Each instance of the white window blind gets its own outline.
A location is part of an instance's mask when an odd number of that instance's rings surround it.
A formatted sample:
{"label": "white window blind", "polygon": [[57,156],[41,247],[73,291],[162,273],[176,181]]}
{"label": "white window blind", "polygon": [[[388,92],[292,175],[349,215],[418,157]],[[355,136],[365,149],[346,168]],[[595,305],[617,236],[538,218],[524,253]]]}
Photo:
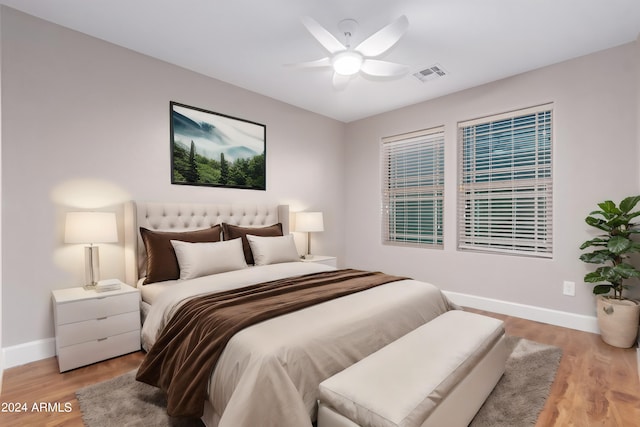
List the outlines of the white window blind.
{"label": "white window blind", "polygon": [[531,256],[552,257],[552,104],[540,106],[458,124],[458,178],[459,182],[458,205],[458,249],[465,250],[488,251]]}
{"label": "white window blind", "polygon": [[410,246],[423,246],[443,248],[443,226],[444,156],[444,127],[431,129],[383,138],[381,148],[382,171],[383,175],[382,186],[382,233],[383,243]]}

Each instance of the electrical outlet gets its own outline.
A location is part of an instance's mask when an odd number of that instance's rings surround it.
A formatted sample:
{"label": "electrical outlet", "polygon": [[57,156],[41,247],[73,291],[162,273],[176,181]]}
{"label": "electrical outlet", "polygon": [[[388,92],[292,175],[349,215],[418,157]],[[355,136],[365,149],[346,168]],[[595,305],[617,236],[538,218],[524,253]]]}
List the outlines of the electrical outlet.
{"label": "electrical outlet", "polygon": [[575,296],[575,282],[569,281],[564,281],[563,284],[563,294],[569,296]]}

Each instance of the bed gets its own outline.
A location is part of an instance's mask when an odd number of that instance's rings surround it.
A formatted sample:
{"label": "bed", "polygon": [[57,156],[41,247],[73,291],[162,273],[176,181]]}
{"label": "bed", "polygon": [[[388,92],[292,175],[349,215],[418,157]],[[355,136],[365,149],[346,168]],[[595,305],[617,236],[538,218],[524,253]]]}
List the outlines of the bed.
{"label": "bed", "polygon": [[[324,380],[454,307],[435,286],[415,280],[403,279],[324,302],[252,325],[235,334],[226,345],[210,375],[202,417],[203,422],[210,427],[289,426],[296,427],[311,426],[317,415],[318,384]],[[183,304],[197,296],[226,291],[264,282],[303,275],[329,272],[334,268],[322,264],[272,258],[267,253],[267,261],[278,261],[181,280],[167,280],[143,285],[147,273],[147,256],[140,227],[157,232],[190,232],[206,229],[222,223],[258,230],[280,224],[282,236],[289,235],[289,213],[287,205],[220,205],[214,204],[129,202],[125,209],[125,241],[127,282],[142,288],[144,317],[142,337],[143,347],[148,350],[153,346],[164,327]],[[265,241],[281,241],[267,237]]]}

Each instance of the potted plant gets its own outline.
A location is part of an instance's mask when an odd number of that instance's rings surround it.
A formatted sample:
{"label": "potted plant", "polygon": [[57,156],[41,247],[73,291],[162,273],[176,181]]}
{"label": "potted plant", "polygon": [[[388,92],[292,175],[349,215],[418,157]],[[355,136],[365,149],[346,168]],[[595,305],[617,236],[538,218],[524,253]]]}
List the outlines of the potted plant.
{"label": "potted plant", "polygon": [[640,196],[634,196],[623,199],[618,206],[610,200],[598,204],[600,210],[593,211],[585,219],[587,224],[605,233],[583,243],[579,249],[593,248],[591,252],[582,254],[579,258],[584,262],[603,265],[585,275],[584,281],[588,283],[596,283],[592,292],[597,295],[597,318],[602,338],[606,343],[618,347],[627,348],[633,346],[637,337],[640,318],[640,305],[635,301],[623,297],[623,290],[628,288],[628,279],[640,277],[640,271],[629,263],[629,254],[640,251],[640,244],[630,238],[640,232],[633,220],[640,215],[640,211],[633,211],[640,200]]}

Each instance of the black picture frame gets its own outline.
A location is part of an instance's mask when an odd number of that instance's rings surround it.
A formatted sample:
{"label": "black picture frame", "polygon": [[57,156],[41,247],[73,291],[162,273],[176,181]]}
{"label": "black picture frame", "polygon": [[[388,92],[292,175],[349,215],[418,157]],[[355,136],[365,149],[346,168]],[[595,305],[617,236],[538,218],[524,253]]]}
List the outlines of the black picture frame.
{"label": "black picture frame", "polygon": [[234,188],[241,189],[266,190],[266,125],[171,101],[170,106],[171,184]]}

